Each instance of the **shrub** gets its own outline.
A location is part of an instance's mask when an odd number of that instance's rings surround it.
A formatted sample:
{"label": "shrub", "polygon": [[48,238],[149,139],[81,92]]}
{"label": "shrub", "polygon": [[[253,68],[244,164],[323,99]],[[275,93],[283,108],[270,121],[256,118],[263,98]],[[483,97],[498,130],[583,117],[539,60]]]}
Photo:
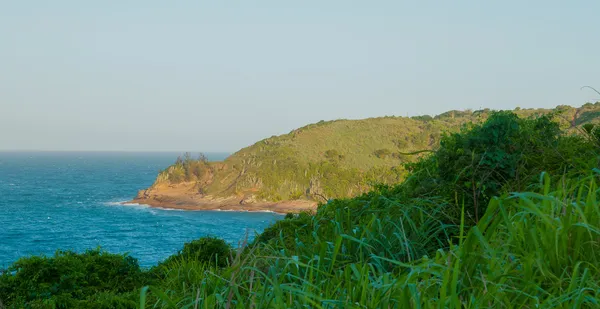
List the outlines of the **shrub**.
{"label": "shrub", "polygon": [[340,160],[344,159],[344,156],[340,154],[337,150],[333,149],[329,149],[324,154],[326,159],[332,162],[336,162]]}
{"label": "shrub", "polygon": [[212,167],[204,154],[200,153],[197,159],[193,159],[190,153],[185,153],[183,157],[178,157],[175,163],[166,169],[160,172],[156,182],[158,183],[163,182],[167,182],[173,184],[184,182],[199,181],[208,174],[213,172]]}
{"label": "shrub", "polygon": [[430,121],[434,119],[432,116],[428,115],[421,115],[419,116],[415,116],[409,117],[412,119],[422,121]]}
{"label": "shrub", "polygon": [[[432,155],[414,164],[407,164],[407,169],[412,172],[405,187],[408,195],[415,196],[443,196],[447,201],[460,204],[464,202],[467,217],[476,222],[482,216],[491,197],[499,195],[503,192],[522,190],[544,171],[558,174],[588,166],[593,166],[589,159],[597,161],[593,144],[580,137],[563,135],[557,123],[552,121],[550,116],[524,119],[511,112],[497,112],[490,115],[486,122],[478,125],[465,126],[461,132],[447,135],[442,138],[439,149]],[[460,209],[456,208],[455,214],[458,219]]]}
{"label": "shrub", "polygon": [[295,214],[287,214],[284,219],[276,222],[272,225],[268,227],[255,239],[254,243],[266,243],[276,241],[281,241],[283,246],[286,248],[291,249],[295,247],[297,243],[296,241],[306,241],[310,235],[309,229],[312,229],[312,215],[305,213]]}
{"label": "shrub", "polygon": [[140,268],[136,259],[126,255],[112,254],[96,249],[79,254],[71,251],[57,251],[53,257],[38,256],[26,257],[20,259],[10,266],[0,277],[0,299],[8,304],[18,307],[36,304],[53,304],[57,307],[67,308],[75,307],[78,301],[83,301],[99,293],[116,293],[131,292],[147,283],[146,278]]}
{"label": "shrub", "polygon": [[215,237],[207,236],[184,244],[184,248],[176,254],[171,256],[161,263],[160,265],[165,266],[181,260],[191,260],[213,265],[220,267],[226,266],[231,252],[231,247],[224,240]]}

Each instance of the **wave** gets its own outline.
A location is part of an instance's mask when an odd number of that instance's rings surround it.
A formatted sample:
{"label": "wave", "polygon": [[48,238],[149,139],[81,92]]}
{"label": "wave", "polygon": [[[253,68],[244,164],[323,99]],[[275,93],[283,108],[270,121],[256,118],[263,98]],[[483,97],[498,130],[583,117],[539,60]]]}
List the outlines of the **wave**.
{"label": "wave", "polygon": [[111,202],[107,202],[103,203],[104,205],[111,206],[134,207],[132,208],[146,209],[150,208],[154,210],[171,211],[186,211],[183,209],[166,208],[160,207],[152,207],[151,205],[145,204],[135,203],[131,203],[127,201],[109,201]]}
{"label": "wave", "polygon": [[275,211],[269,210],[244,210],[222,209],[207,209],[209,210],[201,209],[182,209],[174,208],[154,207],[146,204],[134,203],[128,203],[128,201],[109,201],[102,204],[110,206],[133,207],[143,209],[151,208],[151,209],[163,211],[191,212],[208,212],[212,211],[221,212],[236,212],[253,213],[251,212],[260,213],[267,213],[278,214],[278,215],[282,214]]}
{"label": "wave", "polygon": [[152,208],[166,211],[186,211],[185,209],[181,209],[169,208],[158,207],[154,207]]}
{"label": "wave", "polygon": [[111,201],[109,202],[105,202],[102,204],[109,206],[124,206],[128,207],[145,208],[149,208],[150,206],[150,205],[135,203],[129,203],[126,201]]}
{"label": "wave", "polygon": [[124,205],[125,202],[128,202],[126,201],[111,201],[109,202],[105,202],[102,204],[109,206],[119,206]]}
{"label": "wave", "polygon": [[213,210],[207,210],[210,211],[229,212],[237,212],[256,213],[265,213],[282,214],[271,210],[239,210],[221,209],[215,209]]}

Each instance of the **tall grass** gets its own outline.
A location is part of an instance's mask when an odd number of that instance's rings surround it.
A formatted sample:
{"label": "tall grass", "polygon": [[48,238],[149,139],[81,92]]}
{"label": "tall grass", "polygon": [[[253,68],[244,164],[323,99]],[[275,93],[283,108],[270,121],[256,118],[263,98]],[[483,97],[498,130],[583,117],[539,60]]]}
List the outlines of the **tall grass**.
{"label": "tall grass", "polygon": [[[218,270],[190,262],[172,268],[162,286],[144,290],[142,308],[169,307],[188,308],[497,308],[597,308],[600,304],[600,273],[598,268],[600,255],[600,211],[597,200],[599,192],[595,175],[574,183],[565,182],[552,184],[546,174],[541,178],[541,191],[513,193],[492,199],[485,214],[477,225],[470,228],[463,226],[449,227],[431,218],[437,218],[435,205],[421,201],[418,207],[400,207],[392,200],[383,199],[379,207],[399,211],[392,216],[365,215],[366,224],[354,227],[352,213],[336,210],[326,229],[318,214],[309,225],[312,231],[310,241],[297,239],[293,250],[283,249],[278,240],[263,244],[256,244],[243,253],[228,267]],[[410,214],[397,209],[412,209]]]}

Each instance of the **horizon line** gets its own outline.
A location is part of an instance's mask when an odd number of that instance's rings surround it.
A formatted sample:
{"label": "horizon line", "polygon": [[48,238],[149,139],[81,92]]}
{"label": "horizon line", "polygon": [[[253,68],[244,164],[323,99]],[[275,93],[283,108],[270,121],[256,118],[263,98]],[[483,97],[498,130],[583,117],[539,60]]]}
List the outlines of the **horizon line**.
{"label": "horizon line", "polygon": [[162,150],[56,150],[34,149],[0,149],[0,152],[87,152],[91,153],[94,152],[98,153],[102,152],[107,153],[179,153],[183,154],[188,153],[194,154],[198,153],[202,153],[206,154],[208,153],[217,154],[232,153],[235,151],[192,151]]}

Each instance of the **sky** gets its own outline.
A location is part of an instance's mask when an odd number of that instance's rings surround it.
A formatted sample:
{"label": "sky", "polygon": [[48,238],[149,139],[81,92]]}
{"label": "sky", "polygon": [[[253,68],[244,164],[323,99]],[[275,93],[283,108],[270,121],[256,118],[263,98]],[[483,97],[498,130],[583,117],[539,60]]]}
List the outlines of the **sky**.
{"label": "sky", "polygon": [[452,109],[509,109],[566,105],[577,106],[600,99],[600,95],[580,87],[588,85],[600,88],[600,31],[598,24],[600,1],[509,0],[501,1],[339,1],[335,0],[271,1],[166,1],[144,0],[117,1],[37,0],[0,1],[0,150],[149,151],[236,151],[266,137],[287,133],[296,128],[322,120],[355,119],[392,115],[398,116],[433,115]]}

